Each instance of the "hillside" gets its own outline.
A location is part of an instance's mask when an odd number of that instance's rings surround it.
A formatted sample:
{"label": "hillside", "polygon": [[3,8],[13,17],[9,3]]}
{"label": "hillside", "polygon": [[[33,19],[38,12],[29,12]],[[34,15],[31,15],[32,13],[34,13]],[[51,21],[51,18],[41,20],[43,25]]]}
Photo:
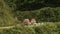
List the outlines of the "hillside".
{"label": "hillside", "polygon": [[[0,34],[60,34],[60,0],[0,0]],[[35,20],[35,22],[31,22],[31,19],[32,21]],[[26,19],[26,22],[24,20]],[[27,20],[29,20],[27,21]],[[33,20],[32,19],[33,19]]]}

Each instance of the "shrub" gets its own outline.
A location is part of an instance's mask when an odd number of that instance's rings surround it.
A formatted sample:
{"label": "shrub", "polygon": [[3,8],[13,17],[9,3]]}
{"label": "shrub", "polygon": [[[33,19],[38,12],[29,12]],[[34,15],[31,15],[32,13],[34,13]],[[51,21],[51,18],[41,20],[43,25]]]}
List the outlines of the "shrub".
{"label": "shrub", "polygon": [[59,14],[60,16],[59,12],[60,13],[57,9],[56,11],[56,8],[46,7],[41,9],[40,8],[40,13],[38,17],[37,17],[40,21],[49,22],[58,22],[60,19]]}
{"label": "shrub", "polygon": [[5,4],[4,0],[0,0],[0,5],[1,3],[0,8],[1,6],[0,11],[0,26],[7,26],[15,24],[15,19],[14,19],[12,14],[11,13],[12,11],[7,4]]}

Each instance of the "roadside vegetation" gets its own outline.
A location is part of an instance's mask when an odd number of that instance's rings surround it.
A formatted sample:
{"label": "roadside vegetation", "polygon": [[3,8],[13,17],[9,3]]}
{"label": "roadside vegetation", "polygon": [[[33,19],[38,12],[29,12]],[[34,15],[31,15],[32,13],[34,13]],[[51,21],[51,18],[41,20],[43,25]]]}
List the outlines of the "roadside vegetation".
{"label": "roadside vegetation", "polygon": [[[51,2],[52,2],[52,1],[48,0],[50,1],[40,0],[31,1],[29,0],[30,1],[25,0],[27,1],[17,0],[0,0],[0,34],[60,34],[60,7],[59,2],[60,0],[54,0],[56,1],[53,0],[53,2],[52,4]],[[26,25],[22,24],[22,23],[25,18],[29,18],[31,20],[33,18],[35,18],[37,22],[37,25]],[[55,3],[57,4],[53,4],[53,3]],[[16,19],[17,17],[17,21]],[[17,4],[17,2],[18,2],[18,3]],[[47,3],[46,4],[46,2],[47,2]],[[37,4],[36,5],[36,3],[37,3]],[[39,23],[41,24],[38,24]],[[43,24],[42,25],[42,23],[43,23]],[[10,26],[11,26],[11,27],[10,28]],[[12,28],[12,26],[13,26],[13,27]],[[6,30],[6,28],[7,28],[7,29]]]}

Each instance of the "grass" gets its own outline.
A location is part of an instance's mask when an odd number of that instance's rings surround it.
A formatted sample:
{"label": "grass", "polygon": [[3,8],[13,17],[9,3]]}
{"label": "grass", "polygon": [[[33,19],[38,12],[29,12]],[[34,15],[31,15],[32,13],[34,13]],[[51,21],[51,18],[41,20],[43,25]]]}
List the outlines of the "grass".
{"label": "grass", "polygon": [[8,29],[2,29],[0,32],[0,34],[59,34],[60,30],[60,23],[59,25],[60,22],[55,22],[57,23],[47,23],[43,25],[40,25],[35,27],[31,27],[27,26],[28,27],[22,26],[15,26],[14,28]]}

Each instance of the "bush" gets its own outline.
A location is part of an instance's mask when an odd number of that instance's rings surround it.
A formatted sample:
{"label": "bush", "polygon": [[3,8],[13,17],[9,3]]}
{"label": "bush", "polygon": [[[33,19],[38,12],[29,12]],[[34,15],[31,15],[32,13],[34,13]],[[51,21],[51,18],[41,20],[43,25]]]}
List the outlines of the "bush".
{"label": "bush", "polygon": [[49,22],[58,22],[60,19],[59,15],[60,16],[59,12],[60,14],[60,11],[56,10],[56,8],[46,7],[41,9],[40,9],[39,13],[40,11],[40,13],[38,17],[37,17],[40,21]]}
{"label": "bush", "polygon": [[[47,23],[48,24],[41,25],[36,27],[29,27],[28,25],[26,28],[25,26],[17,26],[11,29],[3,29],[3,30],[0,30],[0,34],[59,34],[60,32],[59,30],[60,29],[60,27],[59,27],[60,23],[57,22],[57,23]],[[58,23],[58,24],[57,23]],[[59,24],[59,25],[58,24]]]}
{"label": "bush", "polygon": [[42,8],[38,10],[28,11],[17,11],[15,12],[15,16],[17,16],[20,21],[21,19],[21,21],[25,19],[25,18],[29,18],[29,19],[33,18],[37,18],[35,19],[39,22],[56,22],[60,21],[60,11],[58,7],[57,8],[45,7],[46,8]]}
{"label": "bush", "polygon": [[0,26],[7,26],[15,24],[15,19],[13,18],[13,14],[11,13],[12,11],[9,7],[4,1],[5,0],[0,0],[0,5],[1,3],[0,8]]}

